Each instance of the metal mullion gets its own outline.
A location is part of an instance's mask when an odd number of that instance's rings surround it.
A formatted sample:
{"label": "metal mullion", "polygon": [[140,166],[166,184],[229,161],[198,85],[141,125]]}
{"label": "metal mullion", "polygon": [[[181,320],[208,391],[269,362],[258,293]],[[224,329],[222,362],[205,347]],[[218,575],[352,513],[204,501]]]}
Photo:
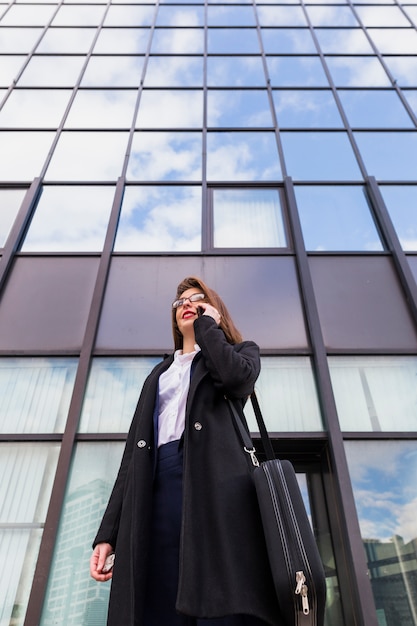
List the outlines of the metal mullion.
{"label": "metal mullion", "polygon": [[202,140],[202,198],[201,209],[202,213],[201,218],[201,249],[204,254],[213,248],[213,220],[212,191],[208,191],[207,178],[207,98],[208,94],[207,81],[208,36],[208,0],[204,0],[204,29],[203,74],[203,117]]}
{"label": "metal mullion", "polygon": [[320,403],[327,429],[329,448],[329,462],[334,474],[329,480],[339,515],[337,520],[331,516],[334,540],[338,547],[335,553],[341,585],[352,598],[353,602],[349,602],[349,597],[342,599],[343,608],[348,623],[363,626],[377,626],[377,617],[374,599],[367,571],[367,564],[359,524],[342,434],[340,428],[325,347],[308,259],[303,239],[301,225],[297,210],[293,184],[290,177],[285,177],[284,184],[296,255],[296,259],[308,330],[313,350],[313,359]]}

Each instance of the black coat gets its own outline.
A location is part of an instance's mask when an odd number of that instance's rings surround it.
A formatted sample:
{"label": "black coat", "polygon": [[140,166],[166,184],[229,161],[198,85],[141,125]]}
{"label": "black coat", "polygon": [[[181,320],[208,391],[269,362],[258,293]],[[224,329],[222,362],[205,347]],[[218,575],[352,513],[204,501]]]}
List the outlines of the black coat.
{"label": "black coat", "polygon": [[[250,458],[244,451],[232,421],[225,395],[243,402],[252,391],[260,370],[259,347],[251,341],[233,345],[226,341],[224,333],[209,316],[201,316],[194,323],[196,341],[202,350],[194,358],[187,402],[184,442],[183,514],[177,611],[201,618],[211,618],[231,614],[253,614],[275,626],[279,626],[278,611],[252,479]],[[94,543],[107,542],[114,546],[116,555],[109,606],[108,626],[140,626],[147,575],[147,560],[151,519],[152,484],[155,458],[155,446],[153,416],[159,377],[174,361],[171,355],[153,369],[144,384],[129,432],[119,472],[99,530]]]}

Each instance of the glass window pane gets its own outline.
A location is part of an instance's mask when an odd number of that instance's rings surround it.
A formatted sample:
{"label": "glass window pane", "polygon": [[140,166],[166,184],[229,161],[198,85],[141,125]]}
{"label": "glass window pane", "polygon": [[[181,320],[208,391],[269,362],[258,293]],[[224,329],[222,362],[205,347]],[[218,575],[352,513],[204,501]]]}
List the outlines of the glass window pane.
{"label": "glass window pane", "polygon": [[350,7],[342,6],[308,6],[308,15],[314,27],[315,26],[329,26],[333,27],[342,26],[358,26],[358,22],[353,12]]}
{"label": "glass window pane", "polygon": [[368,32],[378,49],[383,54],[411,54],[415,55],[417,47],[417,31],[411,28],[407,29],[405,28],[399,29],[391,28],[377,29],[369,28]]}
{"label": "glass window pane", "polygon": [[33,127],[44,128],[51,128],[58,127],[62,119],[72,92],[68,90],[37,90],[14,89],[10,95],[0,113],[0,126],[7,127],[14,127],[29,128]]}
{"label": "glass window pane", "polygon": [[335,100],[331,91],[321,90],[273,90],[273,96],[279,128],[290,127],[311,128],[342,127],[342,120],[336,105]]}
{"label": "glass window pane", "polygon": [[0,180],[7,181],[31,181],[40,174],[41,170],[46,158],[54,137],[54,132],[24,132],[2,131],[0,134]]}
{"label": "glass window pane", "polygon": [[383,248],[362,188],[342,186],[318,187],[295,187],[296,196],[306,249],[311,251],[336,250],[351,251],[360,250],[369,251],[382,250]]}
{"label": "glass window pane", "polygon": [[339,90],[339,96],[348,119],[349,124],[353,127],[396,128],[414,126],[411,119],[395,91],[385,91],[377,90],[373,91],[365,90],[355,91],[351,90],[347,91]]}
{"label": "glass window pane", "polygon": [[279,193],[275,189],[213,189],[213,212],[214,248],[264,248],[287,247],[286,239]]}
{"label": "glass window pane", "polygon": [[356,10],[362,22],[365,27],[374,26],[385,26],[389,27],[398,26],[410,26],[410,23],[398,7],[394,6],[358,6]]}
{"label": "glass window pane", "polygon": [[[0,85],[8,88],[9,86],[17,76],[23,64],[27,57],[15,55],[17,56],[2,56],[2,62],[0,66]],[[1,98],[5,95],[6,91],[2,92]]]}
{"label": "glass window pane", "polygon": [[76,358],[11,358],[5,357],[0,359],[0,433],[48,433],[63,432],[66,420],[74,382],[77,362]]}
{"label": "glass window pane", "polygon": [[384,60],[392,74],[396,77],[397,81],[400,86],[416,86],[417,66],[417,54],[412,56],[405,57],[399,56],[388,56],[384,57]]}
{"label": "glass window pane", "polygon": [[270,29],[262,28],[262,39],[265,51],[268,54],[314,53],[317,53],[310,31],[306,28],[282,28]]}
{"label": "glass window pane", "polygon": [[375,87],[392,86],[388,76],[380,62],[376,57],[360,57],[336,56],[334,57],[326,57],[326,63],[331,73],[334,82],[336,86],[345,87]]}
{"label": "glass window pane", "polygon": [[96,34],[96,29],[92,28],[70,28],[58,27],[54,28],[50,27],[46,32],[37,48],[37,53],[78,53],[80,54],[88,52],[93,42],[94,35]]}
{"label": "glass window pane", "polygon": [[273,57],[269,56],[267,59],[268,71],[270,76],[271,84],[276,87],[289,86],[311,87],[318,86],[328,86],[328,81],[319,57],[296,56],[292,57]]}
{"label": "glass window pane", "polygon": [[65,124],[65,128],[130,128],[132,122],[137,95],[136,90],[114,90],[79,90],[76,95]]}
{"label": "glass window pane", "polygon": [[78,444],[74,456],[64,502],[47,590],[40,625],[45,626],[56,623],[77,626],[84,624],[104,624],[106,620],[110,583],[98,583],[90,577],[88,564],[91,554],[91,544],[95,536],[115,479],[120,462],[124,443],[88,443]]}
{"label": "glass window pane", "polygon": [[207,134],[207,178],[212,181],[237,180],[257,181],[282,179],[281,170],[275,136],[273,132],[228,132],[220,133],[212,132]]}
{"label": "glass window pane", "polygon": [[360,53],[372,54],[373,50],[364,33],[361,29],[357,28],[336,29],[334,28],[316,28],[315,33],[318,39],[321,48],[324,53],[347,54],[362,54]]}
{"label": "glass window pane", "polygon": [[87,252],[102,251],[115,189],[110,187],[53,186],[55,187],[44,187],[37,206],[27,234],[22,246],[22,251],[82,251]]}
{"label": "glass window pane", "polygon": [[92,363],[80,421],[79,432],[86,433],[127,433],[136,407],[143,384],[147,376],[160,360],[159,358],[134,357],[130,358],[95,358]]}
{"label": "glass window pane", "polygon": [[144,186],[138,187],[128,186],[125,191],[115,244],[115,251],[201,251],[201,187],[171,187],[167,186],[151,187]]}
{"label": "glass window pane", "polygon": [[201,180],[202,174],[202,137],[200,132],[160,132],[156,131],[151,133],[143,132],[136,132],[133,139],[127,174],[129,179],[144,181]]}
{"label": "glass window pane", "polygon": [[301,6],[258,6],[257,10],[260,26],[306,26],[307,24],[305,16]]}
{"label": "glass window pane", "polygon": [[260,50],[256,28],[245,28],[244,30],[236,28],[228,28],[226,30],[219,28],[209,28],[207,36],[207,49],[208,53],[252,53],[259,54]]}
{"label": "glass window pane", "polygon": [[61,5],[57,13],[52,22],[52,26],[95,26],[99,25],[104,15],[105,7],[93,6],[89,5],[81,6],[82,5],[75,6]]}
{"label": "glass window pane", "polygon": [[[317,393],[310,357],[265,357],[261,358],[262,364],[260,376],[256,384],[256,391],[266,425],[270,432],[289,432],[322,431],[323,428]],[[248,424],[252,432],[258,432],[256,419],[249,401],[244,409],[248,419]]]}
{"label": "glass window pane", "polygon": [[[5,28],[7,27],[2,25],[0,43],[0,53],[26,53],[30,52],[42,34],[42,28]],[[2,63],[4,63],[5,59],[2,59]]]}
{"label": "glass window pane", "polygon": [[110,5],[104,23],[105,26],[149,26],[152,24],[155,10],[153,6],[141,6],[137,5],[123,6],[114,6]]}
{"label": "glass window pane", "polygon": [[413,251],[417,250],[417,223],[416,219],[417,209],[417,186],[380,186],[380,190],[399,238],[402,246],[405,251]]}
{"label": "glass window pane", "polygon": [[153,86],[160,87],[171,87],[175,86],[192,87],[198,87],[203,85],[203,57],[178,56],[170,55],[169,57],[159,56],[152,56],[148,58],[147,68],[144,83],[145,87]]}
{"label": "glass window pane", "polygon": [[100,32],[94,47],[94,54],[99,54],[103,53],[112,54],[144,54],[146,52],[151,31],[149,28],[103,28]]}
{"label": "glass window pane", "polygon": [[53,6],[39,4],[33,5],[16,5],[10,7],[6,14],[2,17],[2,25],[10,25],[17,26],[21,25],[36,26],[45,26],[49,21],[52,16],[55,9]]}
{"label": "glass window pane", "polygon": [[75,85],[78,80],[84,61],[84,57],[80,56],[69,57],[52,55],[43,57],[37,56],[32,57],[18,82],[18,86],[42,86],[71,87]]}
{"label": "glass window pane", "polygon": [[207,20],[208,26],[255,26],[255,14],[252,6],[241,6],[237,7],[231,6],[215,6],[208,6],[207,13]]}
{"label": "glass window pane", "polygon": [[329,363],[333,387],[341,428],[346,431],[417,431],[417,388],[415,383],[417,374],[417,357],[411,356],[361,357],[329,357]]}
{"label": "glass window pane", "polygon": [[358,132],[355,132],[355,138],[357,142],[367,169],[369,173],[381,180],[410,180],[414,181],[416,177],[416,171],[415,164],[417,161],[417,134],[414,132]]}
{"label": "glass window pane", "polygon": [[225,57],[209,57],[207,59],[207,82],[208,86],[233,86],[237,87],[254,86],[266,86],[266,80],[261,56]]}
{"label": "glass window pane", "polygon": [[78,180],[82,181],[87,180],[97,181],[106,180],[117,180],[121,173],[124,152],[128,141],[128,132],[75,132],[65,132],[61,134],[46,175],[47,180]]}
{"label": "glass window pane", "polygon": [[402,91],[405,96],[415,115],[417,116],[417,90],[414,91],[411,90],[407,91]]}
{"label": "glass window pane", "polygon": [[2,566],[0,570],[0,623],[22,626],[23,624],[37,558],[59,452],[58,444],[30,443],[1,443],[0,448],[0,474],[2,478],[0,482],[0,555]]}
{"label": "glass window pane", "polygon": [[[298,132],[282,132],[281,134],[288,171],[288,175],[300,180],[356,180],[362,177],[346,133],[326,132],[312,132],[308,133]],[[337,159],[334,158],[337,153]]]}
{"label": "glass window pane", "polygon": [[160,5],[157,13],[156,26],[171,26],[175,27],[192,26],[200,26],[204,25],[204,6],[192,6],[194,7],[180,6]]}
{"label": "glass window pane", "polygon": [[153,32],[151,54],[159,53],[170,54],[196,54],[204,52],[204,28],[158,28]]}
{"label": "glass window pane", "polygon": [[19,210],[21,204],[26,193],[26,189],[0,189],[0,204],[1,208],[0,215],[0,248],[4,246],[9,235],[12,226]]}
{"label": "glass window pane", "polygon": [[360,525],[376,607],[379,624],[389,626],[416,624],[416,600],[415,593],[417,573],[416,542],[417,463],[416,442],[392,441],[370,442],[346,442],[345,446]]}
{"label": "glass window pane", "polygon": [[232,91],[226,90],[221,91],[215,90],[209,90],[207,96],[207,122],[208,126],[216,127],[240,127],[244,128],[253,127],[273,126],[273,122],[269,104],[268,95],[266,90],[238,90],[236,89]]}
{"label": "glass window pane", "polygon": [[136,124],[136,128],[201,128],[203,124],[203,91],[181,91],[155,90],[149,91],[145,90],[142,92]]}
{"label": "glass window pane", "polygon": [[144,62],[144,56],[119,56],[91,56],[81,82],[81,86],[100,87],[138,87],[140,83]]}

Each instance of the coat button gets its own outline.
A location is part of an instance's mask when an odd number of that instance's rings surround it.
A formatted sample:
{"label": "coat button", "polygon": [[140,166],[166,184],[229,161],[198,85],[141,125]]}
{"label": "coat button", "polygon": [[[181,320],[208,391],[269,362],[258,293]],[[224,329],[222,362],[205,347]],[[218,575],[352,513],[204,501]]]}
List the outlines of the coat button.
{"label": "coat button", "polygon": [[194,427],[197,431],[200,431],[202,428],[202,424],[199,422],[195,422]]}
{"label": "coat button", "polygon": [[137,442],[137,446],[140,448],[144,448],[146,445],[146,441],[142,440],[140,440]]}

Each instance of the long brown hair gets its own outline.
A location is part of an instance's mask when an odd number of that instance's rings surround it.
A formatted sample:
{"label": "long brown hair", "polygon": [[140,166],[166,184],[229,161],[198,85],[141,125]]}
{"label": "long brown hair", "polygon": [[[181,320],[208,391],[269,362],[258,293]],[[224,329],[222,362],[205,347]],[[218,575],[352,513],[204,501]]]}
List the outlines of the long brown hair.
{"label": "long brown hair", "polygon": [[[178,286],[175,299],[179,299],[184,292],[191,288],[195,288],[204,293],[206,297],[206,301],[217,309],[221,315],[220,326],[224,333],[228,342],[232,344],[240,343],[242,340],[242,335],[236,327],[223,301],[217,293],[209,287],[199,278],[192,276],[183,279]],[[176,319],[176,309],[172,310],[172,326],[175,349],[182,349],[183,345],[183,337],[178,327]]]}

